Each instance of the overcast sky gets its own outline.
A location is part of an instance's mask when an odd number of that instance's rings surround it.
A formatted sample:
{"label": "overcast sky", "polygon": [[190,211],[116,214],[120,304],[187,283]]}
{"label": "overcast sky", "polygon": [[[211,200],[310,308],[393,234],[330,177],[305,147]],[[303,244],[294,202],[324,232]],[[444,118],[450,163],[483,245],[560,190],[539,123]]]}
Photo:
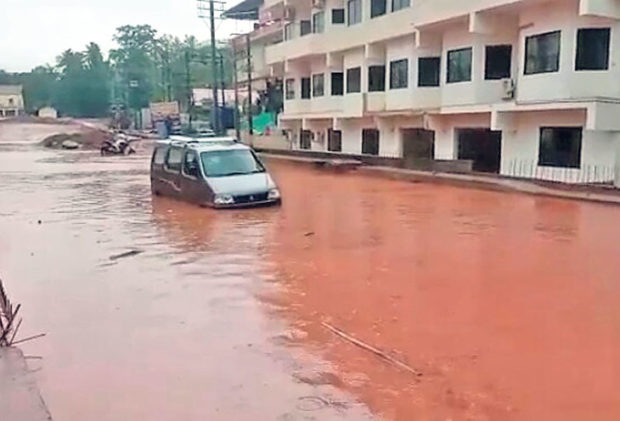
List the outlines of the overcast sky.
{"label": "overcast sky", "polygon": [[[8,71],[28,71],[39,64],[54,63],[55,57],[68,48],[79,50],[92,41],[98,43],[105,52],[115,46],[112,37],[117,27],[127,24],[151,24],[160,34],[167,33],[181,37],[185,35],[194,35],[200,40],[209,40],[209,30],[206,24],[198,17],[197,0],[0,0],[0,69]],[[233,32],[247,32],[249,23],[228,22],[219,23],[216,38],[225,38]],[[241,0],[227,0],[226,8],[237,4]]]}

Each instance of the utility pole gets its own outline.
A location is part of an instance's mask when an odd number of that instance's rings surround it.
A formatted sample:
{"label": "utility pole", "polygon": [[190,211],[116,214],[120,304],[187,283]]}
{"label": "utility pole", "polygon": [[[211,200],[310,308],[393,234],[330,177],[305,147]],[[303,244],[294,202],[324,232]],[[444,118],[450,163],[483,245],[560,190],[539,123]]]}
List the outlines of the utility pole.
{"label": "utility pole", "polygon": [[233,39],[232,46],[232,59],[233,73],[234,95],[234,101],[235,105],[234,112],[234,119],[236,135],[236,139],[241,142],[240,127],[239,108],[238,85],[238,80],[237,57],[235,44]]}
{"label": "utility pole", "polygon": [[189,130],[192,131],[192,123],[193,101],[193,94],[191,86],[190,62],[189,51],[185,51],[186,83],[187,95],[188,103],[189,125]]}
{"label": "utility pole", "polygon": [[211,58],[212,80],[212,84],[213,106],[212,110],[214,126],[214,130],[217,135],[221,133],[218,108],[217,87],[217,55],[215,33],[215,19],[214,0],[209,0],[209,16],[210,24],[211,46]]}
{"label": "utility pole", "polygon": [[248,123],[248,131],[250,136],[254,135],[253,134],[253,130],[252,109],[253,105],[252,94],[252,72],[251,51],[250,32],[246,36],[246,58],[248,85],[248,109],[247,113]]}
{"label": "utility pole", "polygon": [[[221,104],[222,108],[224,108],[226,104],[225,95],[225,83],[224,62],[224,58],[222,54],[219,55],[220,66],[220,70],[221,96]],[[223,126],[223,121],[222,124]]]}

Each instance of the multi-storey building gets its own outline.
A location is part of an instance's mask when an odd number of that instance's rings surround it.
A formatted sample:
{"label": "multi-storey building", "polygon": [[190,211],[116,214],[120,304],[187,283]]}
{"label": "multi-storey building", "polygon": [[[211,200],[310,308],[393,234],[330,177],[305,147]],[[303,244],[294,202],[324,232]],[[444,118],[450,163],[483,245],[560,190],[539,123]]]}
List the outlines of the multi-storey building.
{"label": "multi-storey building", "polygon": [[290,131],[296,149],[403,159],[408,166],[424,160],[445,164],[471,163],[472,170],[571,182],[609,182],[617,175],[620,164],[620,67],[620,0],[264,0],[260,13],[284,16],[283,41],[264,48],[264,73],[284,78],[284,110],[279,119],[281,127]]}
{"label": "multi-storey building", "polygon": [[24,102],[22,94],[22,85],[0,85],[0,118],[5,117],[12,117],[20,115],[24,113]]}

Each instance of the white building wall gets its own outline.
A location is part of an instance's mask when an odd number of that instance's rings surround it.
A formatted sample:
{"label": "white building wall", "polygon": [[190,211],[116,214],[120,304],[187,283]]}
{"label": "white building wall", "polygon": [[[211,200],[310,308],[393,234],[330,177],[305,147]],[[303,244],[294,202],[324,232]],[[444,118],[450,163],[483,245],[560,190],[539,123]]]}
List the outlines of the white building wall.
{"label": "white building wall", "polygon": [[554,111],[519,113],[515,116],[515,130],[504,130],[502,134],[502,151],[501,174],[529,178],[534,178],[570,182],[601,182],[613,180],[616,163],[614,152],[619,134],[615,132],[583,130],[581,161],[581,169],[543,167],[538,165],[540,138],[540,128],[545,127],[585,127],[586,111],[572,110],[570,111]]}
{"label": "white building wall", "polygon": [[[520,47],[518,60],[521,70],[518,77],[517,90],[517,99],[522,102],[541,101],[553,101],[580,98],[609,97],[620,98],[620,74],[618,66],[620,62],[620,25],[617,21],[596,17],[590,17],[578,16],[579,1],[575,0],[564,0],[560,8],[557,2],[544,4],[524,9],[521,14],[520,25],[523,29],[520,33],[519,42]],[[577,29],[589,27],[611,27],[611,46],[610,67],[608,71],[575,71]],[[524,75],[523,66],[525,62],[524,49],[526,36],[561,30],[561,47],[559,72],[529,75]]]}

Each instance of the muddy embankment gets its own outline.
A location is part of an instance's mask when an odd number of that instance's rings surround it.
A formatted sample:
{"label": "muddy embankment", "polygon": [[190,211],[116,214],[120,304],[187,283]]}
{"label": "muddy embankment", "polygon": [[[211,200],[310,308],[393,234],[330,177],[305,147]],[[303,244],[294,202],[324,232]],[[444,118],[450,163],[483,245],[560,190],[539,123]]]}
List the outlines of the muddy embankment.
{"label": "muddy embankment", "polygon": [[16,119],[0,121],[0,142],[23,143],[37,143],[49,148],[82,149],[98,149],[103,141],[112,139],[113,133],[105,128],[106,124],[102,121],[97,124],[70,119],[61,119],[55,120],[30,117],[21,117]]}

